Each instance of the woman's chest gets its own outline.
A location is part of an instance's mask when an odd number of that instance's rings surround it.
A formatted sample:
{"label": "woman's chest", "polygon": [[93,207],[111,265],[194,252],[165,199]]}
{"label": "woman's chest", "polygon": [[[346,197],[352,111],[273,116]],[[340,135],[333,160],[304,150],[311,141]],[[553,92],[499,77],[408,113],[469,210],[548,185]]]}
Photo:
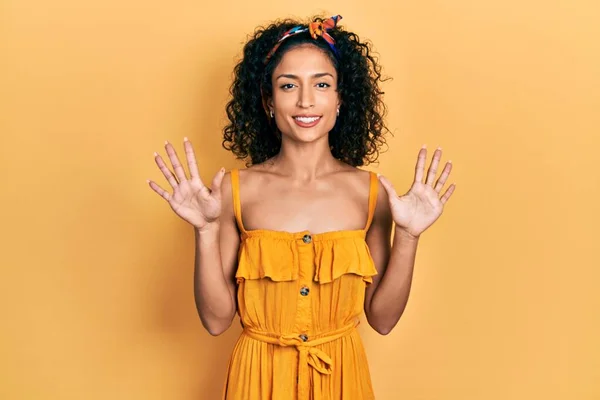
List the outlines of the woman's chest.
{"label": "woman's chest", "polygon": [[368,211],[368,197],[356,191],[331,188],[322,190],[300,189],[292,189],[282,190],[265,188],[242,200],[242,213],[244,225],[247,230],[258,229],[269,229],[282,231],[295,232],[305,230],[315,233],[337,230],[349,230],[362,229],[367,219]]}

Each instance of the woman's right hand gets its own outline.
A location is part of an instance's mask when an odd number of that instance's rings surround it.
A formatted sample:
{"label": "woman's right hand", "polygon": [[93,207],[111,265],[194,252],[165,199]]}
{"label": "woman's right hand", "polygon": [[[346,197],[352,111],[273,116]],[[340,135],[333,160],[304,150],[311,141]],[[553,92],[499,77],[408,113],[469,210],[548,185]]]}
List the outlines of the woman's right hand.
{"label": "woman's right hand", "polygon": [[212,224],[217,222],[221,212],[221,185],[225,171],[223,167],[213,179],[210,189],[204,185],[200,178],[192,144],[186,137],[183,142],[190,175],[190,179],[186,177],[185,171],[177,156],[176,151],[170,143],[165,144],[166,151],[173,167],[174,173],[167,167],[161,156],[155,153],[155,162],[173,189],[172,194],[162,188],[155,182],[148,180],[150,187],[158,194],[167,201],[177,215],[201,231],[209,228]]}

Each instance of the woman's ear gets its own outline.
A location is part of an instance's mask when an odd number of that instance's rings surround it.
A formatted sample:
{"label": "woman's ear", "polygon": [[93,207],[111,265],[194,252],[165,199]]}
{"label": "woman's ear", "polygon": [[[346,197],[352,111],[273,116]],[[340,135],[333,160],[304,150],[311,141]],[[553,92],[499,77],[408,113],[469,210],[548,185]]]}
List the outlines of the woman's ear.
{"label": "woman's ear", "polygon": [[272,98],[266,98],[264,95],[262,98],[263,107],[266,114],[269,115],[271,114],[271,110],[273,110],[273,105]]}
{"label": "woman's ear", "polygon": [[261,85],[261,95],[263,108],[266,114],[269,115],[273,109],[273,105],[272,96],[270,97],[266,95],[265,94]]}

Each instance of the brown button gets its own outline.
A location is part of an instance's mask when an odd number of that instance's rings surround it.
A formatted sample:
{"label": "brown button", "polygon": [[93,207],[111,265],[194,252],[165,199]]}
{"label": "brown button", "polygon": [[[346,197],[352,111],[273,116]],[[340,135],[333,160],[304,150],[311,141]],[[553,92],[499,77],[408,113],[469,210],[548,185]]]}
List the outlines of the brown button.
{"label": "brown button", "polygon": [[308,340],[308,336],[306,334],[303,334],[299,335],[299,336],[303,342],[306,342]]}
{"label": "brown button", "polygon": [[305,286],[301,288],[300,293],[303,296],[307,296],[309,293],[310,289],[307,287]]}
{"label": "brown button", "polygon": [[307,244],[311,243],[312,239],[311,235],[306,234],[306,235],[303,236],[303,239],[302,239],[305,244]]}

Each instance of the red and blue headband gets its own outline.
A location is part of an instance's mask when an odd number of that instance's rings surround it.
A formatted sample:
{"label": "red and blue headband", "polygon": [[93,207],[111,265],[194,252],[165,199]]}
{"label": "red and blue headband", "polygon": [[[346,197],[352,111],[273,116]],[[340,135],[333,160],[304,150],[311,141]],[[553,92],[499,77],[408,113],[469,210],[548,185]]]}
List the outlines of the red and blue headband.
{"label": "red and blue headband", "polygon": [[327,31],[334,29],[337,25],[338,21],[342,19],[342,15],[337,15],[322,21],[318,20],[310,23],[308,27],[301,25],[294,27],[283,33],[279,40],[265,58],[265,65],[282,43],[286,39],[292,36],[309,31],[312,38],[316,39],[319,37],[323,38],[328,44],[337,58],[338,52],[335,46],[335,41],[331,35]]}

